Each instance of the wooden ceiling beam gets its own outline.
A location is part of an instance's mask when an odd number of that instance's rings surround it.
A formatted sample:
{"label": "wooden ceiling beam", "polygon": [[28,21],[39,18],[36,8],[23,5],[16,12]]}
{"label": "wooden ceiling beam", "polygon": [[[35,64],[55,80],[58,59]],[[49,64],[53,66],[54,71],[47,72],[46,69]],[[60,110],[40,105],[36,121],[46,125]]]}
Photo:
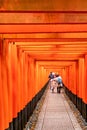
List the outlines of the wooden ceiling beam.
{"label": "wooden ceiling beam", "polygon": [[77,32],[87,32],[87,24],[50,24],[42,25],[44,24],[38,25],[28,25],[30,24],[26,25],[22,24],[16,25],[17,24],[8,25],[10,24],[6,25],[7,24],[3,25],[4,24],[1,25],[0,23],[0,33],[5,34],[10,34],[8,33],[12,34],[16,34],[29,33],[37,33],[35,32],[39,33],[37,32],[42,33],[44,33],[49,32],[47,33],[51,32],[49,33],[54,32],[56,33],[61,32],[68,32],[66,33],[72,32],[76,33]]}

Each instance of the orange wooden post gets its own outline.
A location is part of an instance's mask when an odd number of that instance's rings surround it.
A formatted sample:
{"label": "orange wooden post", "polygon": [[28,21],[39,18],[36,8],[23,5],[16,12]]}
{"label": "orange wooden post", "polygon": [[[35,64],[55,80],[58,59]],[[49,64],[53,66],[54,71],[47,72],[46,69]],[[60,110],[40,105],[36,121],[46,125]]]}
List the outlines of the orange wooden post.
{"label": "orange wooden post", "polygon": [[82,87],[81,85],[82,89],[82,100],[84,97],[84,93],[85,81],[85,71],[84,73],[85,69],[85,61],[83,57],[82,61],[81,65],[82,63],[82,75],[81,73],[82,77],[81,76],[82,80]]}
{"label": "orange wooden post", "polygon": [[79,84],[78,82],[79,91],[78,89],[79,94],[78,92],[78,97],[82,99],[82,95],[83,91],[82,93],[83,89],[84,79],[84,58],[80,58],[78,62],[79,62],[79,78],[78,76],[79,80]]}
{"label": "orange wooden post", "polygon": [[22,52],[22,67],[23,71],[22,84],[22,88],[23,92],[22,90],[23,94],[23,107],[25,107],[26,103],[26,86],[25,81],[26,83],[25,79],[26,81],[26,74],[25,76],[26,71],[25,58],[25,54],[23,50]]}
{"label": "orange wooden post", "polygon": [[38,80],[39,74],[38,70],[39,70],[38,66],[38,62],[36,62],[36,93],[38,93],[38,88],[39,90],[38,86],[39,86]]}
{"label": "orange wooden post", "polygon": [[65,66],[62,70],[62,75],[63,83],[65,83]]}
{"label": "orange wooden post", "polygon": [[72,68],[71,81],[71,99],[76,106],[76,62],[73,62],[72,64]]}
{"label": "orange wooden post", "polygon": [[65,85],[68,89],[69,83],[69,67],[65,67]]}
{"label": "orange wooden post", "polygon": [[79,58],[78,63],[78,70],[79,68],[78,75],[78,81],[77,94],[77,106],[80,112],[82,112],[82,97],[83,89],[84,85],[83,87],[84,81],[84,58]]}
{"label": "orange wooden post", "polygon": [[[43,80],[42,88],[45,84],[45,71],[44,66],[42,66],[42,70],[41,73],[42,71],[41,76],[42,74],[41,78],[42,76]],[[41,80],[40,81],[41,83]]]}
{"label": "orange wooden post", "polygon": [[12,105],[13,100],[12,99],[12,77],[11,73],[12,75],[11,64],[11,50],[12,44],[10,44],[7,40],[8,44],[7,52],[6,57],[7,69],[7,73],[8,87],[8,99],[9,113],[9,122],[12,122],[12,117],[13,119],[12,114],[13,114]]}
{"label": "orange wooden post", "polygon": [[[43,80],[41,76],[43,75],[41,75],[42,71],[41,68],[42,70],[42,66],[39,65],[39,74],[38,78],[39,86],[38,85],[39,89],[39,92],[42,86],[42,82],[44,82],[40,80],[42,79]],[[41,82],[40,83],[40,81],[41,81]]]}
{"label": "orange wooden post", "polygon": [[38,89],[39,87],[38,91],[40,91],[43,83],[43,80],[41,76],[42,70],[42,66],[39,65],[38,68],[39,68],[38,75]]}
{"label": "orange wooden post", "polygon": [[73,65],[73,70],[72,74],[73,72],[73,77],[71,78],[75,79],[73,81],[73,93],[76,97],[76,89],[77,85],[76,81],[77,83],[76,78],[76,61]]}
{"label": "orange wooden post", "polygon": [[[76,75],[77,79],[77,87],[76,88],[77,100],[79,96],[79,60],[78,60],[76,68],[77,68],[76,71],[77,72],[76,74],[77,76]],[[78,103],[77,102],[77,104],[78,104]]]}
{"label": "orange wooden post", "polygon": [[87,121],[87,55],[85,55],[84,60],[83,74],[81,75],[83,76],[82,79],[83,82],[82,87],[82,114],[83,118]]}
{"label": "orange wooden post", "polygon": [[27,72],[28,78],[28,102],[32,101],[31,100],[31,92],[30,83],[30,79],[29,81],[30,75],[29,76],[30,72],[29,63],[30,65],[29,60],[29,55],[28,58],[28,74]]}
{"label": "orange wooden post", "polygon": [[[45,85],[46,81],[45,78],[46,78],[45,74],[45,70],[43,65],[41,68],[41,73],[40,82],[42,82],[42,84],[41,88]],[[42,79],[42,80],[41,81],[41,79]]]}
{"label": "orange wooden post", "polygon": [[[46,69],[44,67],[44,77],[43,78],[44,86],[47,81],[48,79],[48,76],[46,74]],[[42,75],[43,75],[43,74],[42,73]]]}
{"label": "orange wooden post", "polygon": [[24,51],[20,50],[20,70],[21,82],[20,80],[21,84],[20,83],[21,87],[21,109],[25,108],[24,107],[23,96],[24,93],[23,92],[23,77],[24,79],[23,74],[23,52]]}
{"label": "orange wooden post", "polygon": [[[44,67],[44,75],[43,80],[44,86],[45,84],[48,80],[48,75],[46,75],[46,69]],[[43,74],[42,73],[42,75],[43,75]]]}
{"label": "orange wooden post", "polygon": [[34,88],[34,93],[36,96],[36,79],[35,81],[36,77],[36,68],[35,70],[36,66],[36,61],[34,59],[33,66],[33,72],[34,84],[33,82]]}
{"label": "orange wooden post", "polygon": [[18,73],[17,72],[17,54],[16,45],[14,44],[12,44],[11,53],[11,62],[12,76],[12,90],[13,102],[12,106],[13,110],[13,118],[16,118],[17,117],[18,109],[18,89],[17,84],[18,86],[17,82],[18,78],[17,77]]}
{"label": "orange wooden post", "polygon": [[49,79],[48,76],[50,72],[49,73],[48,69],[46,69],[46,83]]}
{"label": "orange wooden post", "polygon": [[[40,91],[43,85],[43,77],[41,77],[41,73],[43,72],[43,66],[40,66],[39,64],[39,74],[38,78],[39,86],[39,91]],[[43,73],[43,75],[44,75],[44,74]]]}
{"label": "orange wooden post", "polygon": [[73,62],[71,72],[71,90],[72,94],[75,94],[76,96],[76,64],[77,63]]}
{"label": "orange wooden post", "polygon": [[20,59],[20,52],[18,47],[17,50],[17,83],[18,89],[17,87],[18,95],[18,112],[20,112],[22,108],[21,104],[22,104],[21,91],[21,72],[20,61],[21,57]]}
{"label": "orange wooden post", "polygon": [[71,70],[70,80],[71,82],[70,87],[71,93],[73,93],[74,85],[74,72],[75,74],[73,65],[72,63]]}
{"label": "orange wooden post", "polygon": [[82,92],[83,96],[83,101],[86,105],[87,103],[87,55],[85,55],[85,66],[84,71],[85,69],[84,77],[84,81],[83,86],[84,84],[83,90],[83,94]]}
{"label": "orange wooden post", "polygon": [[32,88],[30,86],[30,69],[29,65],[30,67],[29,55],[27,59],[28,61],[28,74],[27,72],[28,80],[28,89],[27,87],[28,91],[28,102],[30,102],[32,98],[31,95],[32,90],[31,92]]}
{"label": "orange wooden post", "polygon": [[27,85],[28,81],[28,59],[26,58],[28,58],[26,53],[25,52],[24,63],[24,74],[25,72],[24,78],[25,76],[24,80],[24,84],[25,88],[24,86],[25,92],[25,105],[27,105],[28,101],[28,83]]}
{"label": "orange wooden post", "polygon": [[4,122],[5,124],[4,119],[5,121],[4,116],[4,105],[3,100],[4,102],[3,98],[4,94],[3,96],[3,91],[2,87],[3,89],[2,85],[2,81],[1,70],[2,70],[1,63],[2,49],[2,41],[0,39],[0,118],[1,116],[0,123],[0,130],[4,130],[5,129],[5,125]]}
{"label": "orange wooden post", "polygon": [[39,91],[39,72],[40,70],[38,60],[36,63],[36,84],[37,94]]}
{"label": "orange wooden post", "polygon": [[35,94],[35,69],[34,71],[35,67],[35,63],[34,59],[31,59],[31,81],[32,91],[32,95],[34,98]]}
{"label": "orange wooden post", "polygon": [[33,62],[31,57],[29,57],[29,67],[28,65],[29,69],[29,91],[30,95],[29,93],[30,99],[31,101],[33,97],[34,96],[33,93],[33,85],[32,87],[34,80],[33,82],[32,75],[32,68]]}
{"label": "orange wooden post", "polygon": [[76,95],[78,96],[79,91],[78,87],[79,88],[78,86],[79,82],[79,77],[78,79],[79,75],[78,77],[79,73],[78,60],[76,63]]}
{"label": "orange wooden post", "polygon": [[9,127],[9,108],[8,110],[9,106],[8,103],[9,105],[8,100],[8,92],[7,79],[7,68],[6,57],[8,45],[8,43],[7,43],[4,41],[3,40],[2,47],[2,51],[1,62],[1,66],[2,70],[1,68],[2,82],[2,87],[3,91],[2,89],[3,93],[3,101],[4,109],[3,107],[4,113],[4,125],[5,129]]}
{"label": "orange wooden post", "polygon": [[69,76],[68,74],[69,82],[69,86],[68,86],[70,91],[71,91],[72,85],[72,65],[70,65],[69,68]]}

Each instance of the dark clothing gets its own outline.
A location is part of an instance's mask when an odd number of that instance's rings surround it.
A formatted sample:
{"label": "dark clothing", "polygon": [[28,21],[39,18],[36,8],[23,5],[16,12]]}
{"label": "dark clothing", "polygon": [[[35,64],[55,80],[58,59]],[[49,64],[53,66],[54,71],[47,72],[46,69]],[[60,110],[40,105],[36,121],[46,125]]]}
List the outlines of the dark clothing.
{"label": "dark clothing", "polygon": [[62,84],[60,83],[58,83],[57,89],[57,93],[60,93],[62,88],[64,87],[60,85]]}
{"label": "dark clothing", "polygon": [[49,76],[50,79],[53,79],[54,77],[55,76],[51,73]]}
{"label": "dark clothing", "polygon": [[57,93],[60,93],[61,92],[61,88],[63,87],[59,86],[61,87],[57,87]]}

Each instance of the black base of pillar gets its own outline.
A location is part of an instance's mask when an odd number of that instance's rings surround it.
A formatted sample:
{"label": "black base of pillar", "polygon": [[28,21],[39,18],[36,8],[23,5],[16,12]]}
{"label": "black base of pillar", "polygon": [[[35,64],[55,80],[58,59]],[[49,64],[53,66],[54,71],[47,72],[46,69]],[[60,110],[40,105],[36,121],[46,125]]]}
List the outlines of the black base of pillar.
{"label": "black base of pillar", "polygon": [[78,97],[77,98],[77,102],[76,106],[80,112],[81,114],[82,112],[82,99]]}
{"label": "black base of pillar", "polygon": [[74,94],[69,90],[65,87],[64,90],[65,88],[65,92],[66,94],[74,104],[75,106],[77,102],[77,96]]}
{"label": "black base of pillar", "polygon": [[13,130],[19,130],[18,127],[18,118],[19,117],[13,119]]}
{"label": "black base of pillar", "polygon": [[21,110],[18,114],[18,125],[19,123],[18,128],[20,130],[22,130],[22,123],[21,118],[22,114]]}
{"label": "black base of pillar", "polygon": [[87,104],[85,104],[82,100],[82,115],[86,122],[87,122]]}
{"label": "black base of pillar", "polygon": [[34,98],[33,96],[33,98],[24,108],[24,109],[19,112],[17,117],[12,119],[14,120],[10,123],[9,124],[9,128],[5,129],[6,130],[23,130],[27,122],[28,122],[29,118],[33,112],[35,108],[37,103],[43,94],[43,93],[45,90],[47,86],[48,82],[47,83],[41,90],[42,91],[38,91],[40,92],[36,94]]}
{"label": "black base of pillar", "polygon": [[13,122],[9,123],[9,126],[10,130],[13,130]]}

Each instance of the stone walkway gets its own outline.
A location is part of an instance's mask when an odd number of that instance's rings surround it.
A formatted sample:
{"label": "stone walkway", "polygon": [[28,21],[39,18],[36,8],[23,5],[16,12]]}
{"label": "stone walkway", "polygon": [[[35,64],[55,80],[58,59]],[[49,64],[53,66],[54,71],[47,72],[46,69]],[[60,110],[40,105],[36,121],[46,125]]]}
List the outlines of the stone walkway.
{"label": "stone walkway", "polygon": [[[58,94],[55,89],[55,92],[53,93],[52,94],[48,88],[46,91],[39,102],[38,103],[35,109],[35,110],[30,118],[28,124],[27,122],[26,129],[24,130],[87,130],[87,126],[85,126],[81,118],[77,118],[81,121],[80,122],[79,124],[78,121],[75,115],[77,114],[75,113],[80,113],[79,112],[75,110],[75,112],[74,111],[75,107],[73,107],[74,109],[72,110],[70,105],[72,105],[72,103],[69,103],[70,101],[68,97],[64,95],[66,94],[62,91],[61,94]],[[82,124],[82,128],[81,126]]]}
{"label": "stone walkway", "polygon": [[48,90],[45,100],[40,113],[38,119],[35,129],[36,130],[82,130],[82,129],[78,123],[74,115],[62,93],[61,94],[57,94],[56,91],[53,93],[50,92],[50,90]]}

